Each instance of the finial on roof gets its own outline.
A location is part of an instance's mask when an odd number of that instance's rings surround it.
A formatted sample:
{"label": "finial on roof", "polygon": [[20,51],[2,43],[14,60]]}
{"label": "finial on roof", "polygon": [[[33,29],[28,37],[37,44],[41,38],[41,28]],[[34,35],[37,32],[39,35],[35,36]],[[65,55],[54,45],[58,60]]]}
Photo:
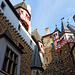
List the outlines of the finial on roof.
{"label": "finial on roof", "polygon": [[22,1],[24,2],[25,0]]}
{"label": "finial on roof", "polygon": [[65,17],[61,18],[61,20],[65,19],[63,18]]}
{"label": "finial on roof", "polygon": [[56,27],[57,29],[57,25],[55,25]]}
{"label": "finial on roof", "polygon": [[54,26],[56,26],[55,31],[59,31],[59,28],[58,30],[57,25]]}
{"label": "finial on roof", "polygon": [[69,19],[68,17],[67,22],[69,25]]}

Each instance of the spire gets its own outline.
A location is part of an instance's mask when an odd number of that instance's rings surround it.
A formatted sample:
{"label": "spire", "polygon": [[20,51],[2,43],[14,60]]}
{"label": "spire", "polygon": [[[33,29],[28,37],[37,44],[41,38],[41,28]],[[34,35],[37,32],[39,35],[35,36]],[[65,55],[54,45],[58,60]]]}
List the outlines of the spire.
{"label": "spire", "polygon": [[56,26],[55,31],[59,31],[59,28],[58,30],[57,25],[54,26]]}
{"label": "spire", "polygon": [[63,21],[60,22],[62,22],[62,26],[61,31],[67,32],[71,32],[70,31],[66,25],[65,25]]}
{"label": "spire", "polygon": [[67,25],[67,26],[71,32],[75,33],[75,27],[70,24]]}
{"label": "spire", "polygon": [[33,52],[32,60],[31,64],[31,68],[41,68],[42,70],[42,64],[39,53],[38,48],[38,46],[35,46],[35,50]]}

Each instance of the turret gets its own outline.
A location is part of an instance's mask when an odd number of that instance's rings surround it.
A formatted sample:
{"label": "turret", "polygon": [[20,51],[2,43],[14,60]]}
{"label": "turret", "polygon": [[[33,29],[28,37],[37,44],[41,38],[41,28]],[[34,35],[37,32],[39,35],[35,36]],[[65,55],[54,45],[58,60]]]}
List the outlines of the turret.
{"label": "turret", "polygon": [[33,52],[32,60],[31,65],[31,75],[41,75],[41,73],[43,70],[41,58],[39,52],[38,46],[35,46],[35,48]]}
{"label": "turret", "polygon": [[31,34],[31,28],[30,24],[31,14],[31,10],[30,6],[25,4],[25,2],[21,2],[23,3],[20,3],[14,6],[14,7],[20,16],[22,22],[26,30]]}
{"label": "turret", "polygon": [[55,30],[53,34],[53,39],[56,40],[60,37],[60,32],[58,28],[57,29],[57,24]]}

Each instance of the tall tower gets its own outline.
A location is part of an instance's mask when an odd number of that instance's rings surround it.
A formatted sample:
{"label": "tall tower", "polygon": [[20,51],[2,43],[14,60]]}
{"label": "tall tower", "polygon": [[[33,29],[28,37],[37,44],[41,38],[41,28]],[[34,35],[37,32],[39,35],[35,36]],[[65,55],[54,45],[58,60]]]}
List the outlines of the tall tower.
{"label": "tall tower", "polygon": [[28,4],[27,6],[24,1],[23,2],[16,5],[14,7],[20,16],[22,22],[26,30],[31,34],[31,28],[30,24],[31,14],[31,8]]}

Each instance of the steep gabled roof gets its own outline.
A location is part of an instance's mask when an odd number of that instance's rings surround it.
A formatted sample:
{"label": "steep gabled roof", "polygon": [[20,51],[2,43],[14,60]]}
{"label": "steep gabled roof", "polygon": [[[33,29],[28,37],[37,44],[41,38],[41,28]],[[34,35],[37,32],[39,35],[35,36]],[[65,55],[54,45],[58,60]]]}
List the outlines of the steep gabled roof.
{"label": "steep gabled roof", "polygon": [[70,24],[67,25],[67,26],[71,32],[75,33],[75,27]]}
{"label": "steep gabled roof", "polygon": [[6,35],[13,41],[12,37],[8,29],[6,29],[2,34],[2,35]]}
{"label": "steep gabled roof", "polygon": [[39,53],[38,48],[38,46],[35,46],[35,50],[33,52],[32,60],[31,64],[31,68],[41,68],[42,70],[42,64]]}
{"label": "steep gabled roof", "polygon": [[23,52],[14,42],[10,33],[8,29],[6,29],[1,35],[0,33],[0,38],[6,37],[5,38],[18,50],[22,55],[23,53]]}
{"label": "steep gabled roof", "polygon": [[20,3],[14,6],[14,8],[23,7],[21,8],[27,9],[27,7],[25,3],[23,2]]}
{"label": "steep gabled roof", "polygon": [[66,32],[70,32],[70,31],[66,25],[65,25],[63,21],[62,20],[62,24],[61,31]]}

